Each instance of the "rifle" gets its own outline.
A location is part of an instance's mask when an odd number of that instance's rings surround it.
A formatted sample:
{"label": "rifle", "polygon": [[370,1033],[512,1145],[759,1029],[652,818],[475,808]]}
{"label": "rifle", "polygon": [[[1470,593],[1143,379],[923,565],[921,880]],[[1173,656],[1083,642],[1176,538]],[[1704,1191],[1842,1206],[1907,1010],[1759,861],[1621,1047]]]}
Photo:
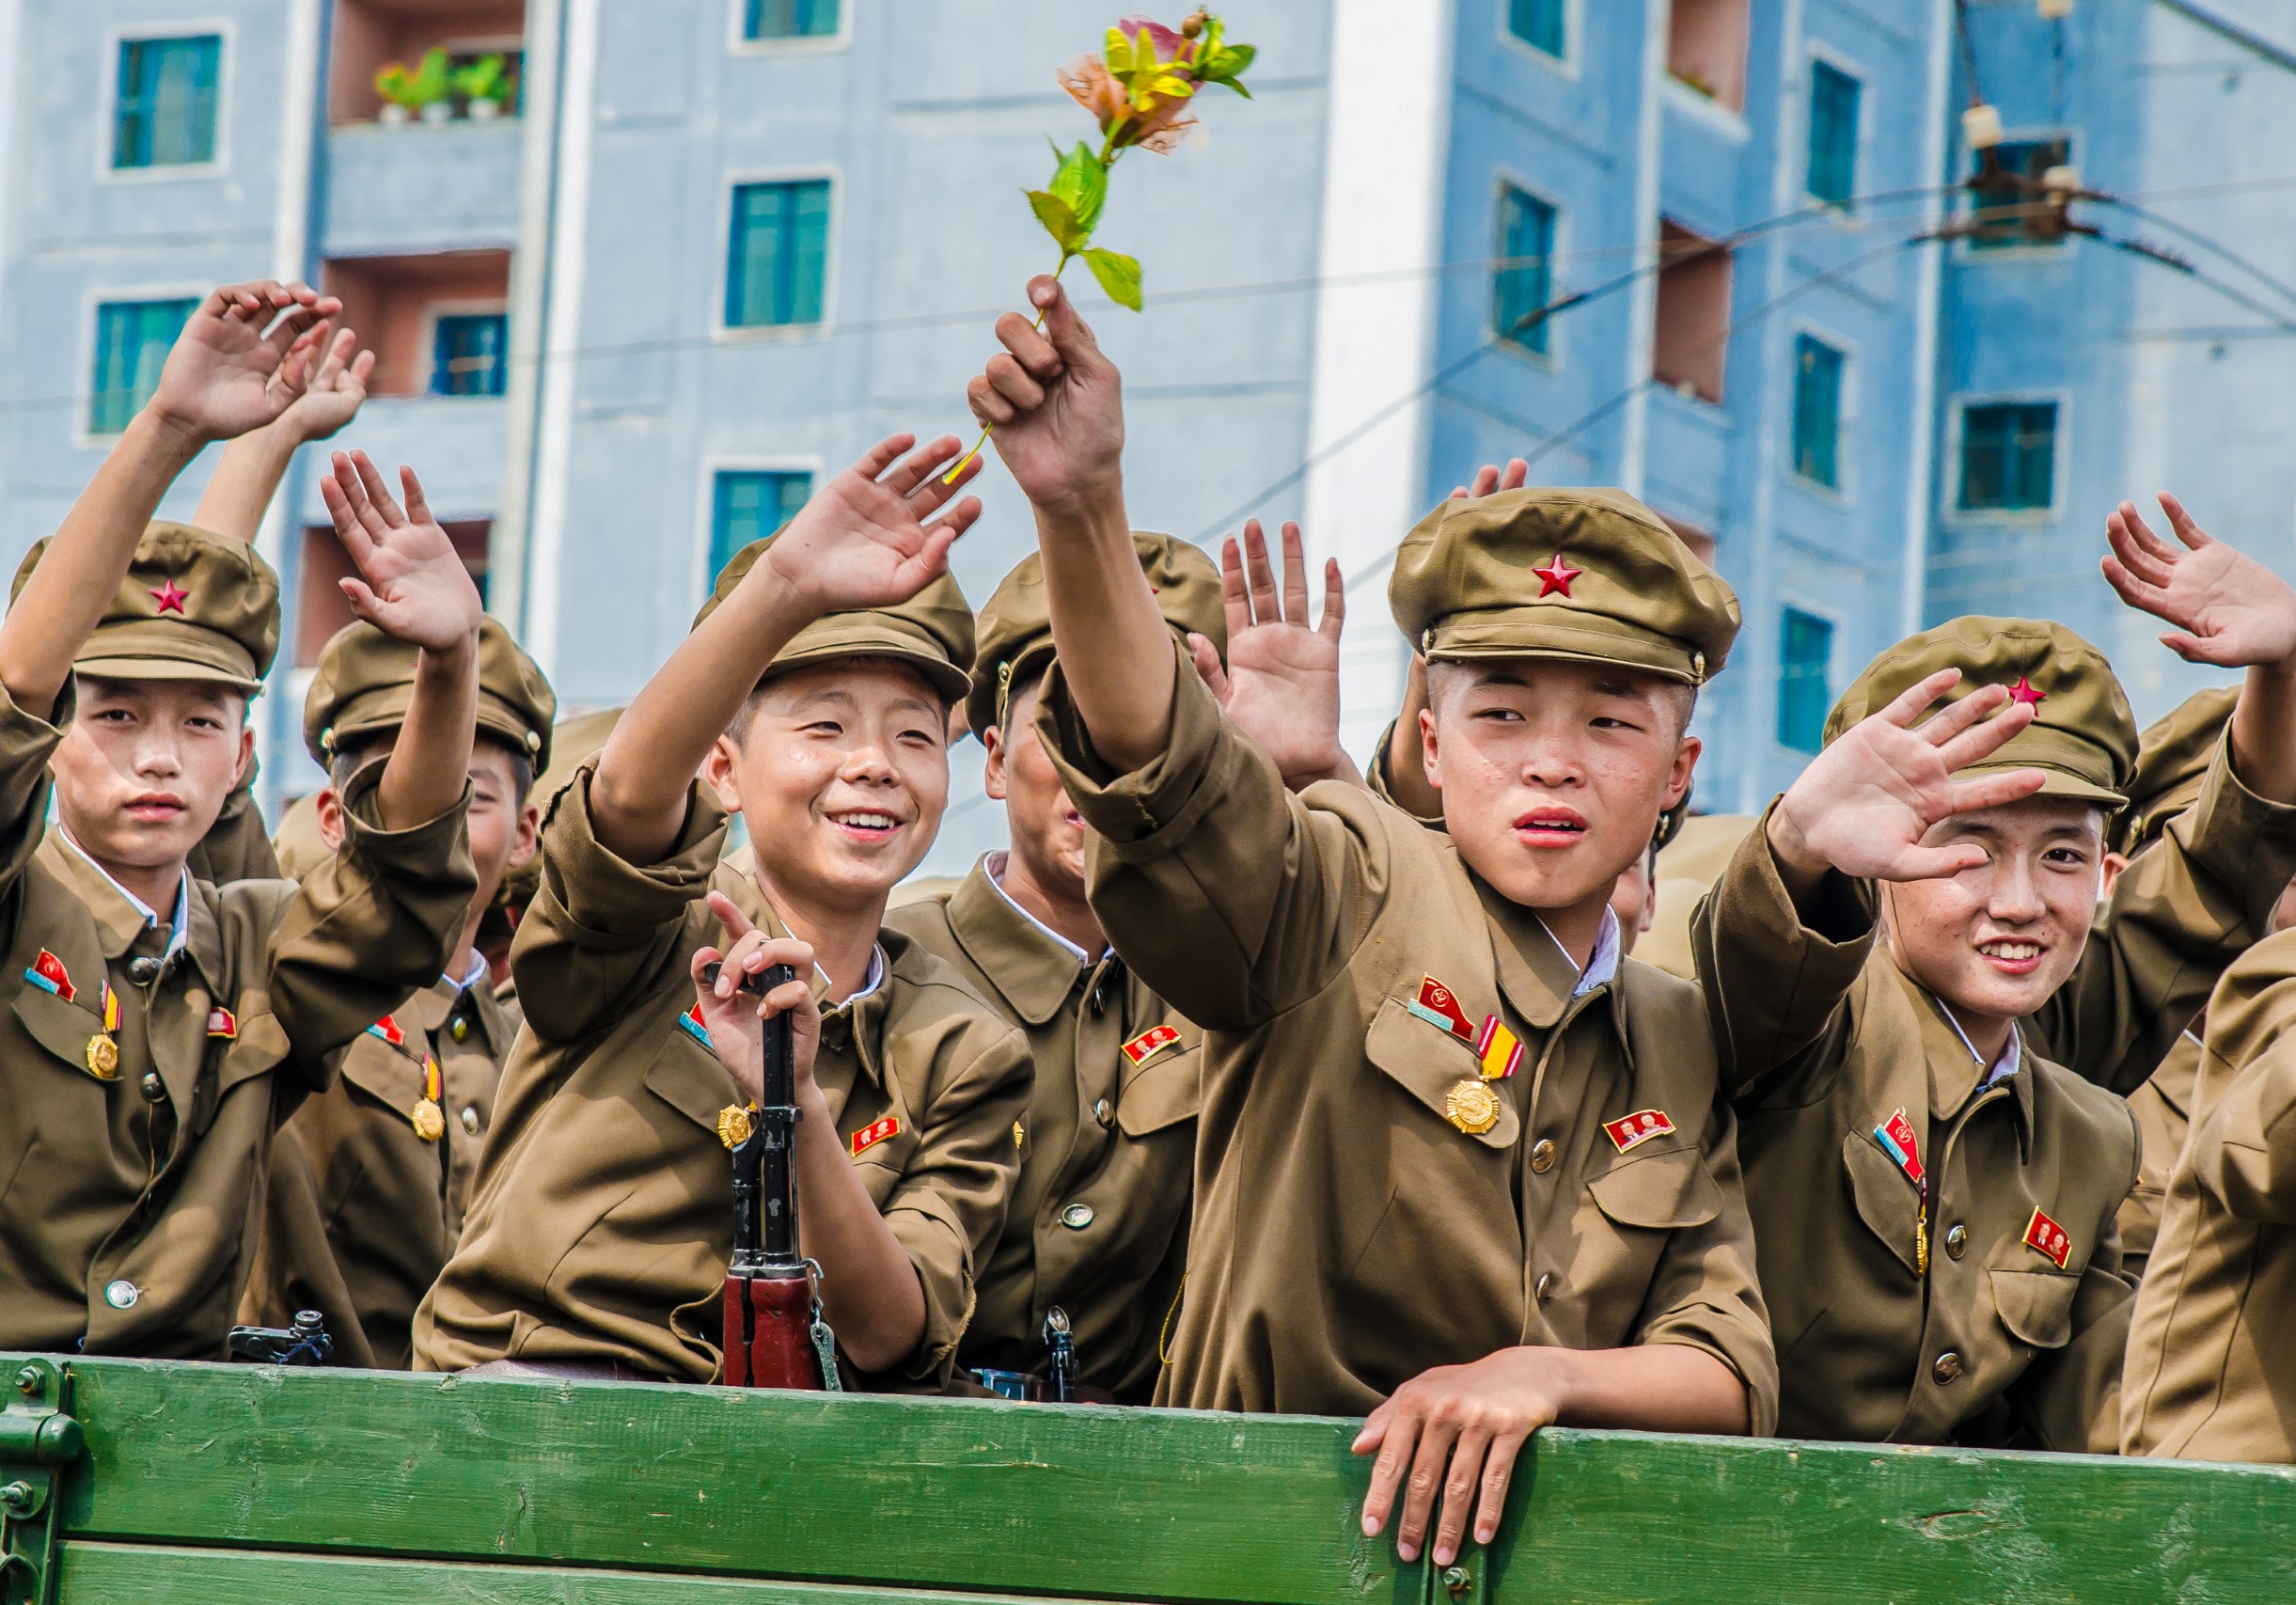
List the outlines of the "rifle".
{"label": "rifle", "polygon": [[[813,1282],[819,1268],[802,1256],[799,1246],[794,1142],[799,1111],[794,1103],[793,1025],[786,1012],[764,1022],[762,1099],[740,1140],[731,1143],[734,1245],[723,1290],[723,1383],[731,1386],[820,1391],[838,1389],[833,1336],[821,1317]],[[743,979],[738,992],[759,998],[795,978],[789,966],[777,965]],[[703,970],[704,984],[714,984],[721,967],[713,963]]]}

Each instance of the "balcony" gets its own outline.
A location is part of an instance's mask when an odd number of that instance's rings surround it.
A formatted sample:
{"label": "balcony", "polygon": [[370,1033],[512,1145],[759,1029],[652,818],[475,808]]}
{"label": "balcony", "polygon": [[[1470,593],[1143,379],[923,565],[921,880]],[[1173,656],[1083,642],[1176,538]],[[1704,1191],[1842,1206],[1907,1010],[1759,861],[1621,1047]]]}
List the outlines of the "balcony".
{"label": "balcony", "polygon": [[522,124],[514,120],[389,127],[372,123],[334,129],[328,135],[328,175],[320,246],[327,258],[417,250],[427,252],[510,246],[518,235]]}
{"label": "balcony", "polygon": [[[329,124],[337,128],[385,120],[420,120],[432,123],[502,118],[516,116],[525,24],[524,0],[336,0],[327,86]],[[435,50],[446,71],[421,74],[424,58]]]}

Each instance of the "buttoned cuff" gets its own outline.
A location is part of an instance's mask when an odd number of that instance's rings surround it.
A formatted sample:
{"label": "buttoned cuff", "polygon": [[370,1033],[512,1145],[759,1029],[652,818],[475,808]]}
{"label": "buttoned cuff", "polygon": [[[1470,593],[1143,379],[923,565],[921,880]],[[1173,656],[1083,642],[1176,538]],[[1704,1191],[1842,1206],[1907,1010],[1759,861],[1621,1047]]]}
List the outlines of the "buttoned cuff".
{"label": "buttoned cuff", "polygon": [[1728,909],[1735,937],[1769,952],[1795,952],[1818,984],[1845,993],[1868,960],[1878,930],[1872,900],[1858,882],[1831,870],[1819,884],[1811,907],[1805,908],[1788,892],[1767,829],[1777,805],[1774,799],[1731,860],[1713,893],[1718,910]]}
{"label": "buttoned cuff", "polygon": [[1127,862],[1160,857],[1173,841],[1185,837],[1226,793],[1242,736],[1227,725],[1211,692],[1177,646],[1170,739],[1166,749],[1138,770],[1121,775],[1099,755],[1056,662],[1046,680],[1037,716],[1037,732],[1071,799],[1092,828]]}
{"label": "buttoned cuff", "polygon": [[476,891],[477,877],[467,851],[466,816],[472,795],[467,779],[458,799],[440,814],[412,826],[395,830],[385,826],[380,810],[380,787],[389,759],[380,755],[362,766],[342,789],[343,840],[339,851],[377,867],[388,865],[396,875],[411,871],[458,878],[464,883],[462,894],[465,900]]}
{"label": "buttoned cuff", "polygon": [[546,890],[567,920],[587,935],[604,937],[648,935],[684,918],[692,903],[705,895],[719,861],[729,819],[707,786],[698,779],[689,788],[686,817],[669,851],[656,863],[636,866],[601,843],[596,837],[590,791],[598,764],[596,758],[584,764],[554,805],[540,851]]}
{"label": "buttoned cuff", "polygon": [[955,1351],[974,1312],[976,1290],[969,1241],[961,1223],[948,1203],[927,1188],[897,1191],[884,1211],[884,1219],[918,1274],[925,1310],[924,1330],[920,1344],[911,1356],[887,1372],[911,1381],[945,1381]]}
{"label": "buttoned cuff", "polygon": [[2268,931],[2272,908],[2296,872],[2296,805],[2273,803],[2253,793],[2239,777],[2232,756],[2229,724],[2210,763],[2198,803],[2170,825],[2170,830],[2184,833],[2184,849],[2189,859],[2216,882],[2241,890],[2246,929],[2258,934]]}

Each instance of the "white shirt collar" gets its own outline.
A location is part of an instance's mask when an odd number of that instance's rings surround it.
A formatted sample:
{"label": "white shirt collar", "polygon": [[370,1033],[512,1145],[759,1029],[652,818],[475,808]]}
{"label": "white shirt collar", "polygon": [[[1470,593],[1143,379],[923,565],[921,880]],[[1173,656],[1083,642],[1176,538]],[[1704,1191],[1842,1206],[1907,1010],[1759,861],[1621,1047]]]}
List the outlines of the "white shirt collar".
{"label": "white shirt collar", "polygon": [[[2016,1025],[2012,1023],[2008,1038],[2001,1055],[1986,1071],[1979,1082],[1979,1091],[1989,1088],[2017,1072],[2021,1062],[2021,1039]],[[1938,1007],[1974,1062],[1982,1062],[1982,1058],[1960,1025],[1952,1009],[1939,999]]]}
{"label": "white shirt collar", "polygon": [[[1614,910],[1606,905],[1602,912],[1596,942],[1587,963],[1573,989],[1572,999],[1578,999],[1615,979],[1622,958],[1620,925]],[[1568,961],[1568,952],[1541,919],[1541,926]]]}
{"label": "white shirt collar", "polygon": [[483,953],[474,949],[472,952],[472,961],[467,970],[459,980],[450,974],[443,974],[442,979],[461,991],[470,991],[491,977],[491,968]]}
{"label": "white shirt collar", "polygon": [[1091,968],[1097,960],[1079,946],[1048,926],[1014,900],[1003,888],[1002,881],[1010,858],[1006,850],[996,850],[984,856],[983,862],[983,871],[992,885],[1014,910],[1048,938],[1072,956],[1080,968]]}
{"label": "white shirt collar", "polygon": [[[160,923],[158,912],[117,880],[74,840],[69,831],[58,824],[57,830],[60,839],[97,872],[149,924],[156,928]],[[163,962],[173,957],[188,941],[188,891],[190,881],[188,870],[181,872],[178,893],[169,928],[169,940],[162,955]]]}
{"label": "white shirt collar", "polygon": [[[848,1008],[873,995],[884,982],[888,970],[882,945],[873,945],[869,968],[863,985],[834,1007],[841,1009]],[[830,983],[827,972],[817,964],[816,972],[825,985]]]}

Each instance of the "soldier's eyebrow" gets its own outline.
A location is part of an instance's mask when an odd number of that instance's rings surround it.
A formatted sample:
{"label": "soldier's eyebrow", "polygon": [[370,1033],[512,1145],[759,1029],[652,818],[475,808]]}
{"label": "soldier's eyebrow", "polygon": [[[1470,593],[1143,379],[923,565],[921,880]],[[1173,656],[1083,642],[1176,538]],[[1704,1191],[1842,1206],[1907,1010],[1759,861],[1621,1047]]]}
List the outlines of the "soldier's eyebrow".
{"label": "soldier's eyebrow", "polygon": [[827,686],[808,692],[797,699],[792,706],[793,714],[825,702],[850,709],[857,707],[857,701],[851,692],[837,686]]}

